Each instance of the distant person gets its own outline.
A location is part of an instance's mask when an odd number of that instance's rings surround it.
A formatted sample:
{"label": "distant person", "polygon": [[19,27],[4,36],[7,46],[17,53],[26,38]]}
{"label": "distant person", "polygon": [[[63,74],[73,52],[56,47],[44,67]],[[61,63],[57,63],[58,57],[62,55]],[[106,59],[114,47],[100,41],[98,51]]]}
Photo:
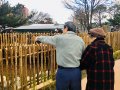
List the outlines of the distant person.
{"label": "distant person", "polygon": [[80,61],[82,53],[83,53],[85,44],[84,43],[81,37],[77,36],[75,32],[76,32],[76,26],[72,23],[74,22],[66,22],[64,25],[64,27],[63,34],[61,34],[53,36],[40,36],[36,37],[36,42],[38,42],[47,43],[55,46],[56,48],[57,60],[58,68],[56,76],[56,90],[81,90],[81,71],[79,67],[80,67]]}
{"label": "distant person", "polygon": [[58,33],[62,34],[63,32],[63,30],[58,28],[56,29],[56,33]]}
{"label": "distant person", "polygon": [[112,47],[105,43],[105,38],[106,34],[102,28],[92,28],[94,29],[90,29],[89,36],[93,38],[93,37],[96,38],[90,45],[88,45],[83,54],[82,57],[80,64],[81,64],[81,70],[85,69],[86,71],[87,69],[87,81],[86,90],[114,90],[114,64],[113,51]]}

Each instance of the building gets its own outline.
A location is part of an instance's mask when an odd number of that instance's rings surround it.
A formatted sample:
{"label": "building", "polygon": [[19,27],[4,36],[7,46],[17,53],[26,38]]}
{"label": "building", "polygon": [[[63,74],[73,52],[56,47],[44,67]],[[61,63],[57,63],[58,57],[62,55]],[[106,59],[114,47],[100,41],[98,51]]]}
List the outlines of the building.
{"label": "building", "polygon": [[33,33],[37,32],[42,33],[46,32],[50,33],[51,32],[56,32],[54,31],[58,28],[59,29],[63,29],[64,25],[62,24],[31,24],[33,25],[21,26],[13,29],[15,30],[12,31],[17,32],[33,32]]}

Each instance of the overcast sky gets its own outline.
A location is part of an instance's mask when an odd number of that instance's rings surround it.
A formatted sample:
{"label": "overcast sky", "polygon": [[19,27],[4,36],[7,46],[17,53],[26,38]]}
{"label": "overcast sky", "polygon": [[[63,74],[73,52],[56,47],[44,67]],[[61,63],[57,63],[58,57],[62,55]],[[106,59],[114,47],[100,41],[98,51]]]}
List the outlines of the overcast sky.
{"label": "overcast sky", "polygon": [[18,3],[24,4],[29,10],[30,11],[34,9],[35,10],[50,14],[50,16],[54,19],[52,20],[56,21],[61,24],[64,24],[64,22],[69,21],[72,13],[72,11],[65,8],[62,2],[64,0],[7,0],[9,1],[11,5],[16,5]]}

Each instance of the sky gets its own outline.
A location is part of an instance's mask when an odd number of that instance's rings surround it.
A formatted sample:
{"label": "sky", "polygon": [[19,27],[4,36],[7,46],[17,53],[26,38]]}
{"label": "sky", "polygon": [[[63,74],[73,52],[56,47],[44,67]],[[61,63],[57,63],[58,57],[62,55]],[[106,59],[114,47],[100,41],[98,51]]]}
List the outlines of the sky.
{"label": "sky", "polygon": [[54,22],[56,22],[56,21],[61,24],[63,24],[67,21],[70,21],[70,18],[73,12],[70,10],[66,8],[65,7],[62,1],[64,0],[8,0],[11,5],[13,6],[17,4],[18,3],[25,5],[25,7],[26,7],[30,10],[28,11],[35,10],[41,12],[47,13],[52,17]]}

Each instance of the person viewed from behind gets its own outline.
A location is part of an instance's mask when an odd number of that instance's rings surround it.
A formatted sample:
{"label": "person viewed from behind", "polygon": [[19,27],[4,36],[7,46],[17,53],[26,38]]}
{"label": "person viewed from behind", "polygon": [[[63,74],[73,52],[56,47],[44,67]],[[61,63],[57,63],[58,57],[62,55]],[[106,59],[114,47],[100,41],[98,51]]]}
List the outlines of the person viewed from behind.
{"label": "person viewed from behind", "polygon": [[94,28],[89,31],[89,36],[97,38],[89,45],[88,45],[84,52],[82,56],[81,63],[80,61],[81,65],[82,66],[80,66],[82,70],[85,69],[87,70],[87,81],[86,90],[114,90],[114,69],[113,71],[114,65],[113,51],[112,47],[105,43],[105,38],[106,34],[102,28]]}
{"label": "person viewed from behind", "polygon": [[81,72],[79,67],[80,65],[80,61],[82,54],[83,53],[85,44],[84,43],[81,37],[77,36],[75,32],[76,32],[76,26],[72,23],[74,22],[66,22],[64,25],[64,27],[63,34],[61,34],[53,36],[40,36],[36,37],[36,42],[41,41],[39,42],[50,44],[55,46],[56,48],[56,53],[58,68],[56,76],[56,90],[81,90]]}

